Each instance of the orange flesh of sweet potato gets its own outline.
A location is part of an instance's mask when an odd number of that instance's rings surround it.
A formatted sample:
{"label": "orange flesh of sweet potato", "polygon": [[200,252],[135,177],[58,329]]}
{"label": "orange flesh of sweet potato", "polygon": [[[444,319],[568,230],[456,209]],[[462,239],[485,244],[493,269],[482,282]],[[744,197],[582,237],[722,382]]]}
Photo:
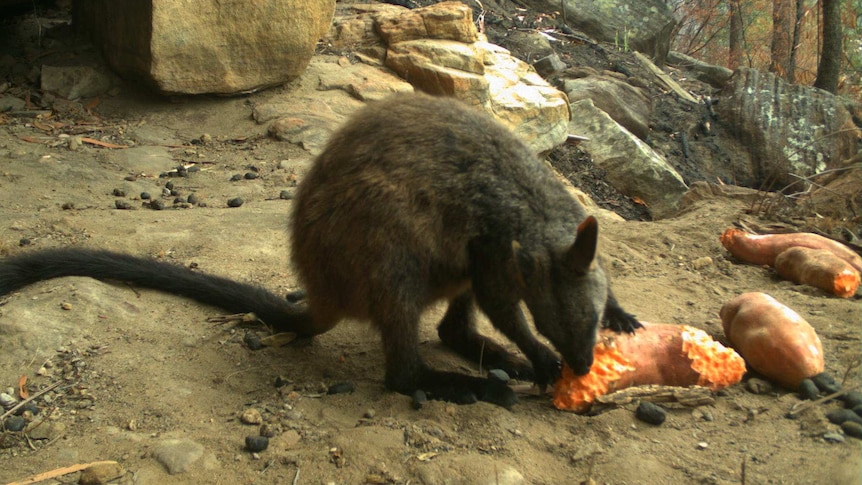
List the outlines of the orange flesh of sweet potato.
{"label": "orange flesh of sweet potato", "polygon": [[562,375],[555,385],[553,403],[559,409],[581,412],[588,410],[597,397],[626,387],[649,384],[676,386],[702,385],[716,390],[738,382],[745,372],[745,363],[736,352],[721,345],[703,331],[683,325],[645,323],[643,328],[639,329],[633,334],[619,334],[607,329],[603,330],[594,351],[594,362],[589,374],[577,377],[568,367],[564,366]]}
{"label": "orange flesh of sweet potato", "polygon": [[751,368],[766,377],[794,391],[803,379],[812,377],[824,371],[824,359],[820,340],[812,326],[793,310],[766,294],[757,292],[743,294],[725,303],[720,310],[720,314],[725,334],[733,347],[739,352]]}
{"label": "orange flesh of sweet potato", "polygon": [[803,247],[828,250],[847,262],[858,272],[862,273],[862,257],[845,245],[827,238],[811,233],[801,233],[754,235],[735,228],[729,228],[721,235],[720,240],[722,244],[734,257],[753,264],[764,265],[774,265],[775,259],[780,253],[792,247]]}
{"label": "orange flesh of sweet potato", "polygon": [[804,284],[815,287],[845,298],[853,296],[856,292],[860,284],[860,274],[848,263],[830,251],[798,247],[794,247],[784,251],[777,256],[775,262],[775,269],[780,276],[799,284]]}

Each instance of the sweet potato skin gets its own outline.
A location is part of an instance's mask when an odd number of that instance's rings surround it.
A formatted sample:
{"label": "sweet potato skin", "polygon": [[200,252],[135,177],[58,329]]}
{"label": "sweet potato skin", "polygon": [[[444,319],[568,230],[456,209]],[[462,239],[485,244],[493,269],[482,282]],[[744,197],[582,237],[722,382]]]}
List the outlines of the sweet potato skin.
{"label": "sweet potato skin", "polygon": [[734,228],[729,228],[721,235],[720,240],[723,246],[735,257],[743,261],[759,265],[774,265],[776,257],[784,251],[792,247],[803,247],[828,250],[847,262],[858,272],[862,272],[862,258],[855,252],[843,244],[813,233],[799,233],[756,235]]}
{"label": "sweet potato skin", "polygon": [[725,303],[720,310],[720,314],[725,334],[731,344],[742,356],[748,365],[757,372],[791,390],[795,390],[802,380],[823,372],[824,368],[824,361],[821,341],[811,325],[794,311],[767,294],[756,292],[742,294]]}
{"label": "sweet potato skin", "polygon": [[776,271],[781,277],[799,284],[806,284],[845,298],[853,296],[860,285],[860,274],[850,264],[830,251],[803,247],[793,247],[784,251],[777,256],[774,263]]}

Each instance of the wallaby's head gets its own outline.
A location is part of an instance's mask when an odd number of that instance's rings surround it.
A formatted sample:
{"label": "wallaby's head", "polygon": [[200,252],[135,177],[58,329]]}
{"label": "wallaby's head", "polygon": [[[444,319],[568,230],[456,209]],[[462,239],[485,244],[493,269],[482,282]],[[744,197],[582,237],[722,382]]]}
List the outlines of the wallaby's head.
{"label": "wallaby's head", "polygon": [[593,361],[593,350],[596,343],[598,329],[603,318],[607,297],[607,281],[604,273],[596,261],[598,227],[596,219],[590,216],[579,225],[574,241],[570,245],[547,254],[532,254],[514,242],[513,247],[516,277],[523,290],[524,300],[533,317],[536,329],[553,344],[568,366],[578,375],[588,374]]}

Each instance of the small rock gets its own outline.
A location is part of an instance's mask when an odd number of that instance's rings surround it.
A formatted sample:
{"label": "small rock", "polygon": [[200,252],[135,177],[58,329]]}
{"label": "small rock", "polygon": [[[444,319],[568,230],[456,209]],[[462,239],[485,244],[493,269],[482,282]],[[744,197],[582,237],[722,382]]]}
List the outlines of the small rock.
{"label": "small rock", "polygon": [[260,426],[259,434],[264,437],[271,438],[276,436],[282,432],[279,426],[267,423],[265,423]]}
{"label": "small rock", "polygon": [[851,421],[862,425],[862,417],[861,417],[851,410],[847,409],[836,409],[826,414],[827,419],[834,424],[842,425],[846,422]]}
{"label": "small rock", "polygon": [[858,439],[862,439],[862,424],[854,421],[847,421],[843,423],[842,422],[841,427],[842,431],[847,435]]}
{"label": "small rock", "polygon": [[118,197],[125,197],[126,195],[125,191],[121,189],[116,188],[112,190],[112,195]]}
{"label": "small rock", "polygon": [[347,393],[351,393],[355,391],[355,385],[351,382],[342,382],[331,385],[327,390],[326,393],[330,395],[336,394]]}
{"label": "small rock", "polygon": [[376,411],[373,409],[367,409],[363,415],[365,418],[369,419],[373,419],[376,415]]}
{"label": "small rock", "polygon": [[810,379],[805,379],[801,381],[797,389],[802,399],[810,400],[814,400],[818,398],[820,391],[814,381]]}
{"label": "small rock", "polygon": [[155,200],[151,200],[149,204],[149,208],[153,210],[163,210],[164,208],[164,203],[162,200],[158,199],[153,199]]}
{"label": "small rock", "polygon": [[706,449],[710,446],[709,445],[707,442],[700,442],[697,444],[697,448],[701,450]]}
{"label": "small rock", "polygon": [[846,405],[844,406],[850,408],[854,408],[857,406],[862,405],[862,391],[857,390],[855,391],[851,391],[839,397],[839,399]]}
{"label": "small rock", "polygon": [[246,448],[251,452],[255,453],[260,452],[266,450],[269,444],[269,439],[264,436],[247,436],[245,439]]}
{"label": "small rock", "polygon": [[306,297],[306,292],[303,290],[296,290],[290,292],[285,295],[285,299],[291,303],[295,303],[304,300]]}
{"label": "small rock", "polygon": [[837,392],[841,390],[840,384],[836,382],[832,376],[825,372],[816,375],[812,379],[818,388],[822,391],[829,394]]}
{"label": "small rock", "polygon": [[143,200],[150,200],[151,198],[151,194],[147,192],[143,192],[140,194],[140,198]]}
{"label": "small rock", "polygon": [[65,425],[60,422],[55,422],[44,421],[36,423],[31,423],[27,430],[27,433],[30,439],[41,440],[52,440],[61,436],[65,433]]}
{"label": "small rock", "polygon": [[288,190],[282,190],[281,192],[280,190],[279,198],[283,200],[292,200],[294,196],[292,191]]}
{"label": "small rock", "polygon": [[189,194],[186,200],[189,204],[196,204],[199,202],[199,198],[196,194],[192,193],[193,194]]}
{"label": "small rock", "polygon": [[81,147],[83,143],[83,138],[79,135],[75,135],[77,136],[72,136],[68,138],[68,149],[71,151],[77,151]]}
{"label": "small rock", "polygon": [[78,481],[78,485],[102,485],[121,477],[127,472],[117,463],[112,462],[93,465],[83,470]]}
{"label": "small rock", "polygon": [[70,202],[66,202],[62,204],[61,207],[64,210],[72,210],[75,208],[74,203]]}
{"label": "small rock", "polygon": [[505,383],[509,381],[510,377],[504,370],[500,369],[493,369],[488,371],[488,377],[498,380]]}
{"label": "small rock", "polygon": [[260,177],[260,174],[255,172],[248,172],[244,174],[244,179],[248,180],[252,180],[256,179]]}
{"label": "small rock", "polygon": [[68,311],[72,309],[72,304],[67,302],[63,302],[60,304],[60,308],[63,310],[64,310]]}
{"label": "small rock", "polygon": [[692,261],[692,269],[699,270],[709,266],[713,265],[713,261],[711,257],[705,256],[696,259]]}
{"label": "small rock", "polygon": [[262,349],[263,345],[259,336],[254,332],[249,331],[244,335],[243,341],[250,350],[255,351]]}
{"label": "small rock", "polygon": [[39,415],[40,410],[37,404],[33,401],[29,401],[16,411],[16,415],[21,415],[25,412],[29,412],[33,415]]}
{"label": "small rock", "polygon": [[824,441],[831,443],[843,443],[845,440],[844,436],[840,433],[834,432],[828,432],[823,435]]}
{"label": "small rock", "polygon": [[241,413],[239,418],[242,423],[252,425],[260,425],[263,421],[260,411],[254,408],[248,408]]}
{"label": "small rock", "polygon": [[568,66],[560,59],[559,54],[552,54],[536,61],[533,65],[538,74],[545,78],[563,70]]}
{"label": "small rock", "polygon": [[207,144],[211,143],[213,139],[211,135],[207,133],[205,133],[201,135],[199,139],[202,144]]}
{"label": "small rock", "polygon": [[646,401],[642,401],[636,410],[636,418],[651,425],[660,425],[666,420],[666,411],[661,407],[653,403]]}
{"label": "small rock", "polygon": [[16,405],[17,405],[18,401],[17,399],[8,393],[4,392],[0,394],[0,406],[7,410]]}
{"label": "small rock", "polygon": [[21,238],[19,241],[19,246],[26,246],[31,244],[31,240],[28,238]]}
{"label": "small rock", "polygon": [[26,426],[27,423],[25,419],[19,416],[14,416],[14,415],[6,418],[4,422],[4,427],[7,431],[16,432],[22,431]]}
{"label": "small rock", "polygon": [[415,391],[412,395],[412,401],[411,405],[415,410],[421,409],[428,399],[426,393],[420,389]]}
{"label": "small rock", "polygon": [[861,417],[862,417],[862,404],[858,404],[860,405],[857,405],[852,408],[852,411]]}
{"label": "small rock", "polygon": [[130,203],[124,200],[115,200],[114,204],[116,209],[121,210],[128,210],[132,209],[132,207]]}
{"label": "small rock", "polygon": [[239,181],[243,179],[243,176],[240,174],[233,174],[235,175],[231,176],[230,181],[235,182],[235,181]]}
{"label": "small rock", "polygon": [[204,448],[202,444],[189,440],[170,439],[157,446],[153,453],[154,458],[165,467],[169,474],[179,474],[188,470],[192,464],[203,456]]}
{"label": "small rock", "polygon": [[244,202],[242,198],[237,197],[229,200],[227,202],[228,207],[230,207],[234,208],[242,206]]}

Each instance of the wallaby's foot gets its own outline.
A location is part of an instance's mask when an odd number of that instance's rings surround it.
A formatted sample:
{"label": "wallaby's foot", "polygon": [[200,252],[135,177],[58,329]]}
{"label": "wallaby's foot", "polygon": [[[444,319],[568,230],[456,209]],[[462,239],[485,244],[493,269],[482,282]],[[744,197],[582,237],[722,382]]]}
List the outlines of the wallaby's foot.
{"label": "wallaby's foot", "polygon": [[461,404],[470,404],[480,401],[484,401],[510,409],[518,400],[513,390],[504,383],[494,378],[485,378],[473,377],[457,373],[437,371],[425,368],[418,379],[411,379],[405,374],[393,377],[387,375],[386,382],[386,387],[401,394],[412,395],[415,391],[420,389],[426,393],[429,399],[440,400]]}
{"label": "wallaby's foot", "polygon": [[457,373],[426,370],[423,374],[420,386],[425,391],[429,398],[463,404],[469,404],[479,401],[488,402],[509,409],[518,402],[517,397],[512,389],[503,382],[494,378],[485,378],[473,377]]}
{"label": "wallaby's foot", "polygon": [[299,289],[290,292],[285,295],[285,299],[289,302],[294,303],[298,303],[306,298],[306,293],[304,289]]}
{"label": "wallaby's foot", "polygon": [[460,355],[479,364],[485,369],[501,369],[514,378],[524,380],[533,380],[535,374],[532,366],[527,360],[513,355],[500,344],[468,327],[448,326],[441,324],[438,330],[438,334],[443,344]]}

